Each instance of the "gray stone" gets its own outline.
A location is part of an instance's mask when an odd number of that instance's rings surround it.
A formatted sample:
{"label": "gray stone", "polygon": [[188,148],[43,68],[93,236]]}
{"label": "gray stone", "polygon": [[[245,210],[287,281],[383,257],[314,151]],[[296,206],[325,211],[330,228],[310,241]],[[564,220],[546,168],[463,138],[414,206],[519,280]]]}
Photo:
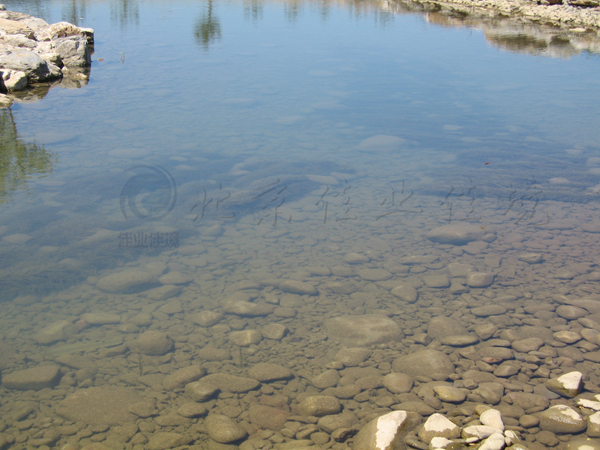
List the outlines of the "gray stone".
{"label": "gray stone", "polygon": [[129,343],[131,350],[139,352],[146,355],[155,356],[164,355],[173,349],[173,342],[166,333],[157,331],[146,331],[140,335],[137,339]]}
{"label": "gray stone", "polygon": [[283,291],[289,293],[301,295],[317,295],[318,293],[317,289],[312,285],[308,283],[295,280],[288,280],[281,283],[278,287]]}
{"label": "gray stone", "polygon": [[249,376],[261,382],[269,382],[279,380],[286,380],[292,378],[293,376],[292,372],[287,368],[276,364],[268,363],[258,363],[251,367],[248,371]]}
{"label": "gray stone", "polygon": [[194,440],[189,436],[174,432],[154,432],[150,437],[147,444],[144,446],[149,450],[165,450],[189,444]]}
{"label": "gray stone", "polygon": [[340,378],[339,374],[336,370],[330,369],[312,378],[311,382],[316,388],[321,389],[325,389],[329,387],[333,387],[336,386]]}
{"label": "gray stone", "polygon": [[7,389],[24,390],[37,390],[54,387],[59,381],[61,376],[60,367],[56,365],[43,365],[13,372],[2,375],[2,383]]}
{"label": "gray stone", "polygon": [[557,434],[575,434],[585,430],[587,425],[586,422],[578,412],[569,406],[563,405],[556,405],[536,415],[540,421],[540,427],[542,430],[551,431]]}
{"label": "gray stone", "polygon": [[202,367],[195,365],[176,370],[174,373],[167,375],[163,381],[163,385],[164,389],[168,390],[172,390],[179,389],[184,387],[188,384],[192,382],[196,381],[206,374],[206,370]]}
{"label": "gray stone", "polygon": [[383,315],[371,314],[369,315],[348,315],[326,320],[324,325],[325,331],[328,337],[342,340],[342,343],[351,347],[358,346],[365,346],[393,341],[397,341],[401,335],[401,330],[397,323]]}
{"label": "gray stone", "polygon": [[416,289],[411,286],[402,284],[397,286],[391,290],[391,294],[400,299],[406,302],[410,303],[414,303],[418,298],[418,293]]}
{"label": "gray stone", "polygon": [[216,373],[205,376],[202,381],[218,387],[222,391],[236,393],[244,393],[254,389],[260,386],[260,382],[255,379],[235,376],[233,375],[222,373]]}
{"label": "gray stone", "polygon": [[25,73],[29,82],[36,82],[47,81],[60,78],[62,74],[56,66],[48,63],[37,54],[31,51],[23,49],[19,49],[0,57],[0,66],[4,69],[8,69]]}
{"label": "gray stone", "polygon": [[438,375],[446,377],[454,372],[454,365],[446,354],[440,352],[435,350],[427,349],[397,358],[393,363],[393,371],[400,372],[415,377],[419,376],[432,377],[432,375]]}
{"label": "gray stone", "polygon": [[354,439],[353,450],[391,450],[404,448],[404,440],[408,433],[412,429],[420,422],[420,417],[414,413],[403,411],[395,411],[381,416],[371,421],[361,429]]}
{"label": "gray stone", "polygon": [[384,269],[363,269],[358,271],[358,275],[364,280],[369,281],[384,281],[390,279],[393,275]]}
{"label": "gray stone", "polygon": [[565,446],[566,450],[600,450],[600,441],[593,439],[582,437],[576,438],[569,441]]}
{"label": "gray stone", "polygon": [[423,281],[427,287],[434,288],[448,288],[451,284],[450,279],[446,275],[440,274],[442,275],[432,275],[423,277]]}
{"label": "gray stone", "polygon": [[59,54],[62,62],[66,67],[83,67],[91,65],[91,50],[86,37],[76,36],[68,36],[70,37],[59,38],[55,40],[55,52]]}
{"label": "gray stone", "polygon": [[458,224],[445,225],[434,229],[426,233],[426,238],[436,243],[455,245],[465,245],[470,242],[480,240],[486,233],[481,226],[472,224],[462,223]]}
{"label": "gray stone", "polygon": [[471,314],[472,314],[478,317],[486,317],[496,315],[501,315],[506,313],[507,309],[501,305],[490,304],[483,306],[474,308],[470,310]]}
{"label": "gray stone", "polygon": [[211,439],[219,443],[227,444],[239,441],[248,435],[245,429],[240,426],[230,418],[224,415],[216,414],[210,414],[205,420],[205,425]]}
{"label": "gray stone", "polygon": [[1,70],[0,72],[4,86],[8,91],[18,91],[22,90],[26,88],[28,83],[27,76],[24,72],[12,70]]}
{"label": "gray stone", "polygon": [[444,402],[455,403],[462,403],[466,398],[466,393],[460,389],[450,386],[436,386],[432,389],[437,395],[440,400]]}
{"label": "gray stone", "polygon": [[456,335],[454,336],[448,336],[440,338],[440,342],[445,345],[456,347],[460,347],[467,346],[475,344],[479,342],[479,340],[476,336],[472,335]]}
{"label": "gray stone", "polygon": [[71,322],[66,320],[62,320],[51,323],[35,334],[34,338],[38,344],[47,345],[66,339],[75,332],[75,328]]}
{"label": "gray stone", "polygon": [[228,301],[224,304],[223,309],[226,313],[231,314],[237,315],[243,317],[252,317],[265,316],[272,313],[274,309],[274,307],[265,303],[254,303],[246,301],[238,300],[231,300],[233,301]]}
{"label": "gray stone", "polygon": [[241,331],[234,332],[229,335],[230,341],[234,344],[243,347],[247,347],[251,345],[256,345],[261,341],[263,337],[260,331],[256,330],[243,330]]}
{"label": "gray stone", "polygon": [[337,352],[334,358],[334,360],[343,364],[347,367],[352,367],[357,366],[364,361],[370,356],[371,352],[369,349],[361,348],[346,348]]}
{"label": "gray stone", "polygon": [[428,336],[433,339],[439,339],[447,336],[464,335],[469,333],[462,323],[449,317],[439,316],[437,317],[433,317],[429,322],[427,330]]}
{"label": "gray stone", "polygon": [[290,412],[276,407],[262,404],[252,404],[248,410],[249,419],[251,423],[261,429],[267,429],[277,431],[283,428],[290,415]]}
{"label": "gray stone", "polygon": [[300,415],[320,417],[333,414],[337,414],[341,412],[341,404],[337,398],[330,396],[308,396],[297,405],[297,409]]}
{"label": "gray stone", "polygon": [[261,328],[261,332],[264,338],[274,340],[281,340],[285,336],[288,331],[288,329],[285,325],[274,323],[265,326]]}
{"label": "gray stone", "polygon": [[350,412],[344,412],[340,414],[328,415],[320,418],[317,423],[318,427],[327,433],[331,434],[336,430],[342,428],[352,428],[358,423],[358,419],[354,413]]}
{"label": "gray stone", "polygon": [[129,408],[134,405],[142,402],[142,398],[137,391],[131,388],[127,388],[114,386],[108,386],[104,387],[94,387],[87,389],[80,389],[69,395],[60,403],[56,409],[57,414],[62,417],[73,422],[79,422],[90,425],[121,425],[125,422],[132,422],[136,420],[136,416],[129,412]]}
{"label": "gray stone", "polygon": [[96,284],[97,288],[110,293],[131,293],[145,289],[157,282],[157,278],[153,274],[137,269],[125,269],[119,272],[101,278]]}
{"label": "gray stone", "polygon": [[389,391],[395,394],[407,393],[411,391],[414,383],[413,379],[409,375],[402,373],[393,373],[395,372],[383,376],[382,382],[385,388]]}
{"label": "gray stone", "polygon": [[535,337],[514,341],[510,344],[515,351],[523,353],[528,353],[533,351],[537,351],[541,347],[544,345],[544,341],[542,339]]}
{"label": "gray stone", "polygon": [[492,273],[476,272],[472,272],[467,275],[466,282],[469,287],[476,288],[481,288],[490,286],[494,281],[495,275]]}
{"label": "gray stone", "polygon": [[543,255],[538,253],[523,253],[518,256],[518,259],[529,264],[536,264],[542,262],[543,259]]}
{"label": "gray stone", "polygon": [[585,317],[590,314],[588,311],[582,308],[576,306],[570,305],[560,305],[555,310],[556,314],[561,317],[568,320],[574,320]]}
{"label": "gray stone", "polygon": [[197,381],[190,383],[185,386],[185,393],[190,397],[196,402],[204,402],[208,400],[214,396],[219,390],[219,389],[214,383],[210,381],[203,380]]}

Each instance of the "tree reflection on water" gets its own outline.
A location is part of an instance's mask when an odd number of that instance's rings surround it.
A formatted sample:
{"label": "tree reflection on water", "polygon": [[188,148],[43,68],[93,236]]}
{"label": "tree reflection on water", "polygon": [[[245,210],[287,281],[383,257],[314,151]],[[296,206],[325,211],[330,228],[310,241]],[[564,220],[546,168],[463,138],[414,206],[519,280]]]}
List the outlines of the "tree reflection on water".
{"label": "tree reflection on water", "polygon": [[56,161],[56,157],[45,150],[43,146],[33,143],[26,143],[19,139],[17,129],[12,112],[9,108],[0,110],[0,203],[5,202],[16,189],[27,189],[27,180],[31,179],[34,174],[45,174],[51,172]]}
{"label": "tree reflection on water", "polygon": [[196,24],[194,30],[195,41],[205,49],[203,50],[208,50],[209,45],[221,39],[221,28],[219,20],[216,16],[213,15],[213,0],[208,0],[206,11],[201,15]]}

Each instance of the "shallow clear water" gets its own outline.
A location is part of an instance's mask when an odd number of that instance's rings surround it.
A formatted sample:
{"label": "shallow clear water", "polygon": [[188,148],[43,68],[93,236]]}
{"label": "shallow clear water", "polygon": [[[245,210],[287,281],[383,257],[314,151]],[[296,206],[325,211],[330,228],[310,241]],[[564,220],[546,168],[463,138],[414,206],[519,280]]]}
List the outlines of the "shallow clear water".
{"label": "shallow clear water", "polygon": [[[600,166],[600,102],[599,57],[585,52],[563,59],[510,52],[489,44],[479,29],[435,27],[418,14],[394,14],[374,4],[183,2],[7,3],[7,8],[42,16],[49,22],[68,20],[95,30],[95,50],[89,84],[81,89],[52,89],[41,102],[17,104],[2,114],[4,153],[17,154],[27,163],[2,167],[0,269],[4,344],[14,351],[6,366],[10,371],[53,359],[63,345],[92,342],[83,355],[136,374],[135,352],[109,356],[97,351],[107,339],[131,341],[148,328],[166,331],[177,343],[175,369],[196,354],[198,342],[244,354],[244,365],[207,365],[210,371],[239,372],[253,362],[276,362],[316,374],[336,347],[334,336],[324,343],[323,320],[345,314],[384,313],[403,326],[404,341],[381,347],[397,354],[418,349],[430,318],[450,315],[469,324],[470,333],[484,320],[469,314],[469,308],[491,302],[513,305],[499,329],[541,324],[530,305],[563,293],[574,298],[599,294],[597,221]],[[200,333],[187,317],[202,310],[222,310],[225,298],[246,289],[250,298],[296,311],[237,320],[231,313],[216,329]],[[268,323],[284,323],[290,332],[280,345],[302,348],[304,338],[315,348],[311,364],[290,361],[269,339],[245,348],[228,341],[231,330],[260,328]],[[82,313],[119,313],[121,324],[91,325],[46,345],[36,343],[37,332],[60,319],[79,324]],[[440,225],[474,223],[489,236],[466,246],[433,244],[424,234]],[[121,290],[102,289],[98,283],[127,266],[155,276],[151,283]],[[465,277],[449,269],[451,263],[469,264],[474,271],[495,273],[495,282],[488,288],[465,287]],[[147,298],[148,290],[162,273],[182,273],[188,279],[167,297]],[[109,369],[103,378],[79,379],[63,367],[72,382],[62,382],[58,398],[77,388],[115,383]],[[281,293],[279,282],[292,279],[316,286],[319,297]],[[418,289],[418,303],[407,305],[389,293],[402,282]],[[546,325],[578,330],[582,325],[553,314]],[[518,257],[527,252],[542,253],[544,263],[529,265]],[[156,313],[166,300],[181,302],[182,311]],[[151,322],[141,325],[131,319],[141,313],[155,313]],[[443,275],[454,283],[440,288],[428,276]],[[585,366],[588,376],[598,375],[594,364]],[[407,257],[430,255],[417,265]],[[136,383],[121,376],[120,384]],[[363,270],[384,270],[378,276]]]}

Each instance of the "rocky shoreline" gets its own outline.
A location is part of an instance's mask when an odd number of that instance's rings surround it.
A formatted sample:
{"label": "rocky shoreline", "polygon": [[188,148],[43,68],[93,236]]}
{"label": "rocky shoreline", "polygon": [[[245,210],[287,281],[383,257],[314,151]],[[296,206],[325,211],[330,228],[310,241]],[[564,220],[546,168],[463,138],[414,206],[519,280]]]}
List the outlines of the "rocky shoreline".
{"label": "rocky shoreline", "polygon": [[[517,22],[554,27],[577,34],[591,34],[596,35],[600,30],[600,2],[596,0],[541,0],[537,1],[523,0],[419,0],[408,2],[418,9],[433,12],[441,12],[448,16],[478,18],[484,20],[501,20],[510,19]],[[392,11],[397,8],[402,9],[406,2],[392,1],[386,4]]]}
{"label": "rocky shoreline", "polygon": [[[61,22],[50,25],[42,19],[18,12],[7,11],[4,5],[0,5],[0,107],[10,107],[13,102],[31,99],[24,91],[33,86],[42,87],[43,96],[49,88],[59,85],[69,88],[77,88],[87,84],[94,39],[93,30],[89,28],[81,28],[66,22]],[[37,100],[39,92],[32,96]]]}

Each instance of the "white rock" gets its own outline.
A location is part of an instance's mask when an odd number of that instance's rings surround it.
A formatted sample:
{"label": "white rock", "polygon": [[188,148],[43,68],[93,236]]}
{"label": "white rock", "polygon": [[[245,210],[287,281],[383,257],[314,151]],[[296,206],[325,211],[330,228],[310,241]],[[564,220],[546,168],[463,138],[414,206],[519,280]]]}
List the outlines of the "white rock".
{"label": "white rock", "polygon": [[501,433],[495,433],[484,441],[479,448],[479,450],[501,450],[506,446],[504,435]]}
{"label": "white rock", "polygon": [[594,410],[595,411],[600,411],[600,401],[595,401],[584,399],[579,399],[578,398],[577,403],[578,406]]}
{"label": "white rock", "polygon": [[482,425],[474,425],[463,428],[461,434],[463,439],[467,439],[472,437],[476,437],[479,440],[485,439],[494,434],[498,433],[498,429],[490,426]]}
{"label": "white rock", "polygon": [[434,437],[431,441],[429,447],[430,450],[444,449],[449,445],[453,443],[454,442],[450,440],[443,437]]}
{"label": "white rock", "polygon": [[418,435],[421,440],[426,443],[430,443],[434,437],[444,437],[450,439],[456,438],[460,436],[460,428],[448,419],[439,413],[435,413],[429,417],[423,426],[419,431]]}
{"label": "white rock", "polygon": [[489,409],[480,415],[480,420],[482,424],[492,427],[501,432],[505,431],[504,430],[504,425],[501,414],[498,410],[493,409]]}

